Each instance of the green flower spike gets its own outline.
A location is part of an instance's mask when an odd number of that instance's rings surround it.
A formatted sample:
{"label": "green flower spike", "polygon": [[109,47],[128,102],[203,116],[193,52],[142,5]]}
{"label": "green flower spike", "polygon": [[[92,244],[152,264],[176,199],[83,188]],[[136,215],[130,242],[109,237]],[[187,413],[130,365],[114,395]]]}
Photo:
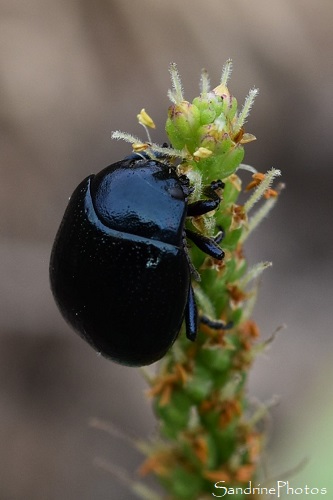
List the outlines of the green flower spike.
{"label": "green flower spike", "polygon": [[189,166],[202,172],[206,183],[214,180],[217,176],[223,179],[234,173],[244,156],[243,144],[256,139],[253,135],[244,133],[243,127],[258,91],[255,89],[251,90],[240,113],[237,113],[237,101],[230,93],[226,85],[229,76],[231,72],[231,61],[229,60],[223,68],[220,85],[210,91],[209,80],[206,72],[202,72],[201,83],[201,94],[190,103],[184,100],[179,76],[175,64],[171,65],[170,71],[174,90],[169,90],[169,96],[173,104],[169,107],[166,129],[169,139],[174,147],[184,151]]}
{"label": "green flower spike", "polygon": [[[234,500],[251,499],[256,497],[242,492],[251,482],[257,485],[261,455],[265,442],[265,435],[261,424],[267,411],[253,406],[246,393],[248,374],[256,355],[267,347],[268,343],[259,341],[259,329],[251,317],[258,290],[258,280],[262,272],[272,263],[262,262],[249,268],[244,255],[243,243],[273,207],[283,186],[273,189],[272,184],[281,171],[272,168],[265,174],[258,173],[254,168],[243,164],[244,146],[256,138],[244,128],[258,90],[251,89],[241,110],[227,86],[233,65],[229,59],[223,68],[219,85],[211,90],[207,71],[201,72],[201,94],[191,102],[185,101],[180,76],[174,63],[170,68],[172,87],[168,94],[171,101],[165,128],[171,147],[162,147],[151,142],[149,134],[147,143],[127,134],[115,132],[112,137],[131,142],[135,151],[143,151],[153,158],[160,152],[182,174],[186,174],[193,188],[189,200],[189,204],[205,195],[204,186],[220,178],[225,184],[219,209],[208,214],[193,218],[186,223],[188,228],[210,237],[217,235],[222,230],[224,234],[221,245],[225,252],[225,260],[217,262],[194,246],[189,246],[188,252],[197,275],[192,282],[201,319],[197,339],[191,343],[182,331],[172,348],[158,365],[155,372],[146,368],[142,371],[150,387],[149,392],[158,422],[159,437],[140,447],[147,457],[140,470],[141,474],[153,473],[167,493],[166,498],[174,500],[194,500],[218,497],[227,490]],[[243,186],[240,175],[249,176],[249,172],[253,175],[244,191],[249,194],[244,204],[237,203]],[[139,121],[144,127],[151,126],[150,118],[144,110],[139,114]],[[142,498],[147,498],[135,488],[135,493]],[[252,213],[257,202],[260,208]]]}

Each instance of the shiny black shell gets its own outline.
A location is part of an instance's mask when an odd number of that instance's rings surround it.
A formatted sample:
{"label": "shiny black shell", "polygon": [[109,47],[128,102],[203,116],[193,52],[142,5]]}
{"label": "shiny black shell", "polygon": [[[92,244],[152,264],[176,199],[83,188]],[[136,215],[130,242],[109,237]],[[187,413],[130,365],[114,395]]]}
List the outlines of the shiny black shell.
{"label": "shiny black shell", "polygon": [[161,358],[173,344],[181,328],[190,288],[190,270],[184,245],[184,227],[187,208],[187,202],[182,183],[173,169],[164,163],[134,156],[111,165],[96,175],[91,175],[81,182],[71,197],[56,237],[51,255],[50,278],[52,291],[61,313],[73,328],[101,354],[121,364],[136,366],[149,364]]}

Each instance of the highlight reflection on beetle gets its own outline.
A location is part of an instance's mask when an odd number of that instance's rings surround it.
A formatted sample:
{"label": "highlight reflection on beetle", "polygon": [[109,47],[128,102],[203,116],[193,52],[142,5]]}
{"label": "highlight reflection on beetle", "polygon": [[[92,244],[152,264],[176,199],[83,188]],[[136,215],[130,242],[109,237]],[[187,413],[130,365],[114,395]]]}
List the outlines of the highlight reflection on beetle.
{"label": "highlight reflection on beetle", "polygon": [[185,318],[186,335],[189,340],[195,340],[197,331],[198,315],[190,277],[194,271],[187,252],[186,236],[204,252],[215,259],[222,260],[225,254],[219,245],[220,237],[209,238],[185,228],[185,217],[200,216],[219,207],[220,197],[216,192],[224,186],[221,181],[212,182],[204,191],[206,198],[192,203],[187,202],[191,190],[187,176],[178,176],[174,167],[165,162],[134,154],[109,166],[96,175],[90,175],[80,183],[71,197],[54,242],[50,264],[50,278],[52,291],[56,302],[63,316],[78,333],[99,352],[114,361],[125,365],[136,366],[151,364],[164,356],[177,337]]}

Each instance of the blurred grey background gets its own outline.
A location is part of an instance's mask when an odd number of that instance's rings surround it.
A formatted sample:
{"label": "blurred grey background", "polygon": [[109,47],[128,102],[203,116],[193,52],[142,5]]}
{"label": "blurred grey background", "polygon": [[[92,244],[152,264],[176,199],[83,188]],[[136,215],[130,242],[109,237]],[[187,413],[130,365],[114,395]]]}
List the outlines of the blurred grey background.
{"label": "blurred grey background", "polygon": [[[230,88],[241,104],[252,85],[261,89],[246,129],[259,139],[246,147],[245,161],[263,172],[273,166],[281,169],[286,187],[274,212],[247,244],[249,261],[272,260],[274,265],[263,278],[255,315],[265,339],[282,323],[288,328],[278,336],[268,353],[258,359],[252,372],[249,389],[251,397],[266,401],[278,394],[281,403],[273,409],[266,466],[269,475],[285,481],[288,477],[293,485],[333,488],[329,464],[332,460],[333,369],[332,364],[332,152],[333,81],[332,77],[333,7],[331,0],[232,1],[212,0],[65,0],[0,0],[0,70],[1,170],[0,199],[0,500],[102,500],[135,498],[128,488],[108,473],[93,465],[98,456],[134,474],[142,459],[129,445],[88,426],[91,416],[113,422],[126,433],[146,438],[154,429],[154,419],[143,393],[146,386],[136,370],[117,366],[98,356],[72,332],[59,315],[50,293],[48,281],[48,262],[52,242],[70,194],[82,178],[121,158],[131,150],[128,145],[111,141],[110,131],[120,129],[145,137],[144,131],[136,123],[136,114],[144,106],[158,125],[153,137],[157,143],[165,140],[163,128],[168,101],[169,63],[175,60],[182,75],[186,98],[197,96],[201,67],[208,69],[213,86],[218,83],[222,66],[229,56],[235,63]],[[295,476],[286,474],[306,456],[310,462]]]}

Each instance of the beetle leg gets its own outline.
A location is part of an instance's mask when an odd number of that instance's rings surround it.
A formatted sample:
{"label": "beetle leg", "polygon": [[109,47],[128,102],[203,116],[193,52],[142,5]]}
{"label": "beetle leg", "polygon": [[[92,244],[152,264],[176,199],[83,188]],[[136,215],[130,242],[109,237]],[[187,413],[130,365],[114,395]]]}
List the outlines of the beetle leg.
{"label": "beetle leg", "polygon": [[[192,231],[188,229],[185,229],[187,237],[194,242],[197,247],[204,252],[213,258],[218,260],[222,260],[224,256],[224,251],[220,248],[216,239],[207,237],[201,234]],[[217,235],[217,241],[220,237],[220,234]]]}
{"label": "beetle leg", "polygon": [[191,284],[190,284],[185,312],[186,337],[193,342],[196,338],[197,334],[198,318],[197,307],[196,303],[193,289]]}
{"label": "beetle leg", "polygon": [[220,320],[212,320],[203,314],[201,317],[200,315],[200,322],[215,330],[224,330],[231,329],[233,326],[233,322],[230,322],[226,323]]}
{"label": "beetle leg", "polygon": [[215,192],[219,189],[221,189],[224,187],[224,183],[218,179],[217,181],[213,181],[210,185],[205,187],[203,191],[204,195],[209,199],[199,200],[189,204],[187,208],[187,216],[192,217],[203,215],[218,208],[221,200],[220,196]]}
{"label": "beetle leg", "polygon": [[188,265],[189,265],[190,271],[193,277],[196,281],[200,281],[202,279],[201,278],[198,272],[195,268],[192,262],[188,252],[186,237],[186,230],[184,230],[183,235],[183,246],[184,250]]}

